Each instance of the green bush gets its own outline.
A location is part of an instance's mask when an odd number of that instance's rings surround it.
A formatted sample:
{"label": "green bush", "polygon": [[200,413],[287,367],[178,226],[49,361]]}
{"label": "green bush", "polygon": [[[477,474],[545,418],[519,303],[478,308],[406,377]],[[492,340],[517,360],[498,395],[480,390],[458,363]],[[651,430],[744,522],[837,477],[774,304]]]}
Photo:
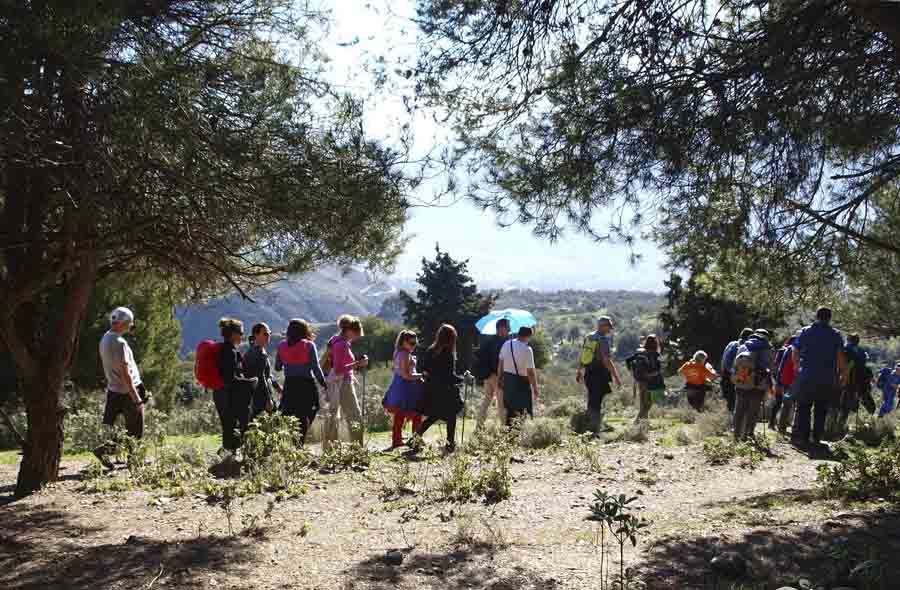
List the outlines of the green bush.
{"label": "green bush", "polygon": [[897,439],[897,433],[898,423],[896,418],[893,414],[889,414],[883,417],[876,417],[867,415],[860,418],[855,427],[853,433],[854,438],[869,446],[876,447],[887,441],[892,441]]}
{"label": "green bush", "polygon": [[585,402],[571,398],[560,401],[548,407],[546,414],[552,418],[569,418],[583,411],[584,403]]}
{"label": "green bush", "polygon": [[863,499],[881,497],[892,499],[900,499],[900,442],[895,439],[886,439],[877,449],[871,449],[856,440],[840,444],[837,449],[840,458],[838,463],[824,464],[818,466],[818,481],[827,497],[851,499]]}
{"label": "green bush", "polygon": [[250,426],[244,436],[242,449],[244,457],[243,470],[246,478],[258,492],[267,491],[290,490],[301,484],[300,479],[312,461],[312,457],[306,449],[301,446],[299,436],[299,422],[297,418],[274,413],[260,415]]}
{"label": "green bush", "polygon": [[190,435],[219,433],[221,429],[220,421],[214,405],[211,399],[199,399],[188,405],[177,404],[169,415],[166,427],[168,435]]}
{"label": "green bush", "polygon": [[519,443],[522,447],[532,449],[542,449],[557,446],[562,443],[564,434],[564,428],[560,421],[555,419],[541,417],[531,420],[527,420],[523,423],[519,433]]}
{"label": "green bush", "polygon": [[712,406],[706,411],[697,415],[696,420],[696,428],[700,437],[704,438],[719,436],[726,434],[732,429],[732,417],[724,404],[717,404]]}

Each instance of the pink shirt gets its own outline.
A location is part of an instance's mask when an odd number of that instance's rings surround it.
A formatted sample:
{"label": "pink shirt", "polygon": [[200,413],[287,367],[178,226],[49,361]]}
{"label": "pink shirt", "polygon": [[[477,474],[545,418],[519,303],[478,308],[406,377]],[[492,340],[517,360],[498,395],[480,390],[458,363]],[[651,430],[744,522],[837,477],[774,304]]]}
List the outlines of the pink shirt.
{"label": "pink shirt", "polygon": [[352,352],[349,341],[342,336],[338,335],[331,338],[329,345],[331,354],[333,370],[334,374],[343,376],[348,379],[353,379],[353,370],[346,366],[355,362],[355,358]]}

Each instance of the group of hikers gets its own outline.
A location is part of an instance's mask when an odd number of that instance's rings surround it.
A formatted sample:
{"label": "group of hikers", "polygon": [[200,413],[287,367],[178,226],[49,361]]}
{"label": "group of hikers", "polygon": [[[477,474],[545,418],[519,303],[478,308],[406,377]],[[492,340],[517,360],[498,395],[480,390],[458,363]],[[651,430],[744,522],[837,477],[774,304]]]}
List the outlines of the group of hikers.
{"label": "group of hikers", "polygon": [[[222,429],[222,452],[236,457],[248,426],[260,413],[277,411],[297,419],[301,444],[320,411],[324,412],[323,449],[328,449],[338,440],[339,420],[346,419],[352,443],[364,444],[365,423],[357,389],[356,373],[369,367],[367,355],[355,356],[352,345],[365,335],[361,319],[343,314],[320,359],[312,326],[302,318],[289,320],[284,339],[277,347],[273,366],[268,349],[272,333],[267,323],[257,323],[250,329],[248,350],[241,352],[245,336],[243,322],[226,317],[219,321],[221,342],[203,341],[196,350],[195,375],[200,384],[211,391]],[[743,441],[753,435],[761,409],[770,404],[769,427],[786,433],[791,424],[791,440],[798,445],[821,442],[830,410],[843,422],[863,404],[871,413],[876,409],[870,390],[873,377],[857,336],[851,334],[846,345],[840,333],[831,326],[831,309],[818,308],[815,322],[789,338],[775,351],[768,330],[747,328],[725,348],[718,374],[710,364],[706,352],[698,351],[680,367],[689,405],[702,412],[712,383],[718,378],[729,411],[733,414],[734,439]],[[457,417],[465,406],[460,387],[481,381],[484,389],[476,420],[478,429],[484,425],[491,406],[495,404],[500,421],[508,427],[531,415],[540,393],[533,350],[529,343],[534,329],[522,326],[513,335],[507,318],[496,321],[496,336],[483,342],[477,352],[472,374],[462,369],[456,352],[457,332],[451,324],[441,324],[430,346],[419,353],[418,334],[402,329],[396,337],[392,381],[383,398],[383,408],[394,417],[390,450],[408,446],[413,454],[421,448],[423,434],[438,421],[446,422],[446,453],[455,451]],[[110,330],[101,338],[100,353],[108,386],[103,424],[111,425],[123,414],[128,434],[139,439],[143,433],[143,409],[149,397],[125,335],[134,327],[134,313],[121,306],[110,314]],[[603,423],[604,398],[623,383],[613,357],[613,320],[606,316],[598,318],[595,331],[585,336],[574,379],[585,387],[590,430],[596,434],[610,428]],[[661,340],[654,333],[642,338],[640,348],[625,360],[633,379],[639,406],[635,422],[648,421],[652,406],[666,399]],[[880,371],[876,384],[885,393],[881,416],[893,410],[900,376],[900,365]],[[106,467],[113,449],[107,444],[94,451]],[[404,440],[403,428],[410,421],[413,435]],[[283,372],[282,385],[274,376]]]}

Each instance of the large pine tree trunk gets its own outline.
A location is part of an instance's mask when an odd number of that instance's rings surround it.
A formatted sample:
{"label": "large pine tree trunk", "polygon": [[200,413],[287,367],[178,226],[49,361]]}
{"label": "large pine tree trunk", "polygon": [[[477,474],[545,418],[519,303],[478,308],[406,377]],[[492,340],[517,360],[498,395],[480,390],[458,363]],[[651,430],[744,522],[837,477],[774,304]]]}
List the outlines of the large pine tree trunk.
{"label": "large pine tree trunk", "polygon": [[63,441],[63,428],[62,423],[64,412],[61,405],[63,382],[50,383],[45,377],[32,380],[23,380],[22,384],[27,416],[27,435],[16,487],[16,495],[20,496],[28,494],[39,489],[45,484],[57,480]]}
{"label": "large pine tree trunk", "polygon": [[[43,311],[47,318],[41,323],[49,327],[31,340],[34,349],[44,352],[40,356],[22,351],[13,355],[21,372],[20,381],[26,410],[28,429],[16,489],[16,496],[26,495],[57,479],[62,450],[64,409],[62,405],[63,386],[68,375],[75,355],[79,326],[86,310],[98,275],[96,258],[88,252],[81,256],[64,283],[59,286],[62,309],[36,308],[32,310],[32,318]],[[17,338],[13,338],[11,347],[26,345]]]}

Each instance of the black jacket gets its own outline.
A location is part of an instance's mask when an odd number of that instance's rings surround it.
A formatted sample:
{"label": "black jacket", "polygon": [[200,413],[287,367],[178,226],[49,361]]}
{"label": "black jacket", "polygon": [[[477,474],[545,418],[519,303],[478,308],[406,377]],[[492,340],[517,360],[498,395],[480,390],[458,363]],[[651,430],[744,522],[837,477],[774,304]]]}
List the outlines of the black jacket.
{"label": "black jacket", "polygon": [[460,385],[464,380],[457,372],[457,357],[449,352],[435,354],[429,348],[418,360],[418,369],[427,375],[425,380],[424,391],[420,411],[423,415],[445,419],[455,416],[462,408],[462,401],[460,393]]}
{"label": "black jacket", "polygon": [[230,395],[250,395],[252,391],[251,386],[252,380],[244,374],[242,355],[238,349],[230,342],[224,342],[220,352],[219,361],[219,371],[225,385],[224,389]]}

